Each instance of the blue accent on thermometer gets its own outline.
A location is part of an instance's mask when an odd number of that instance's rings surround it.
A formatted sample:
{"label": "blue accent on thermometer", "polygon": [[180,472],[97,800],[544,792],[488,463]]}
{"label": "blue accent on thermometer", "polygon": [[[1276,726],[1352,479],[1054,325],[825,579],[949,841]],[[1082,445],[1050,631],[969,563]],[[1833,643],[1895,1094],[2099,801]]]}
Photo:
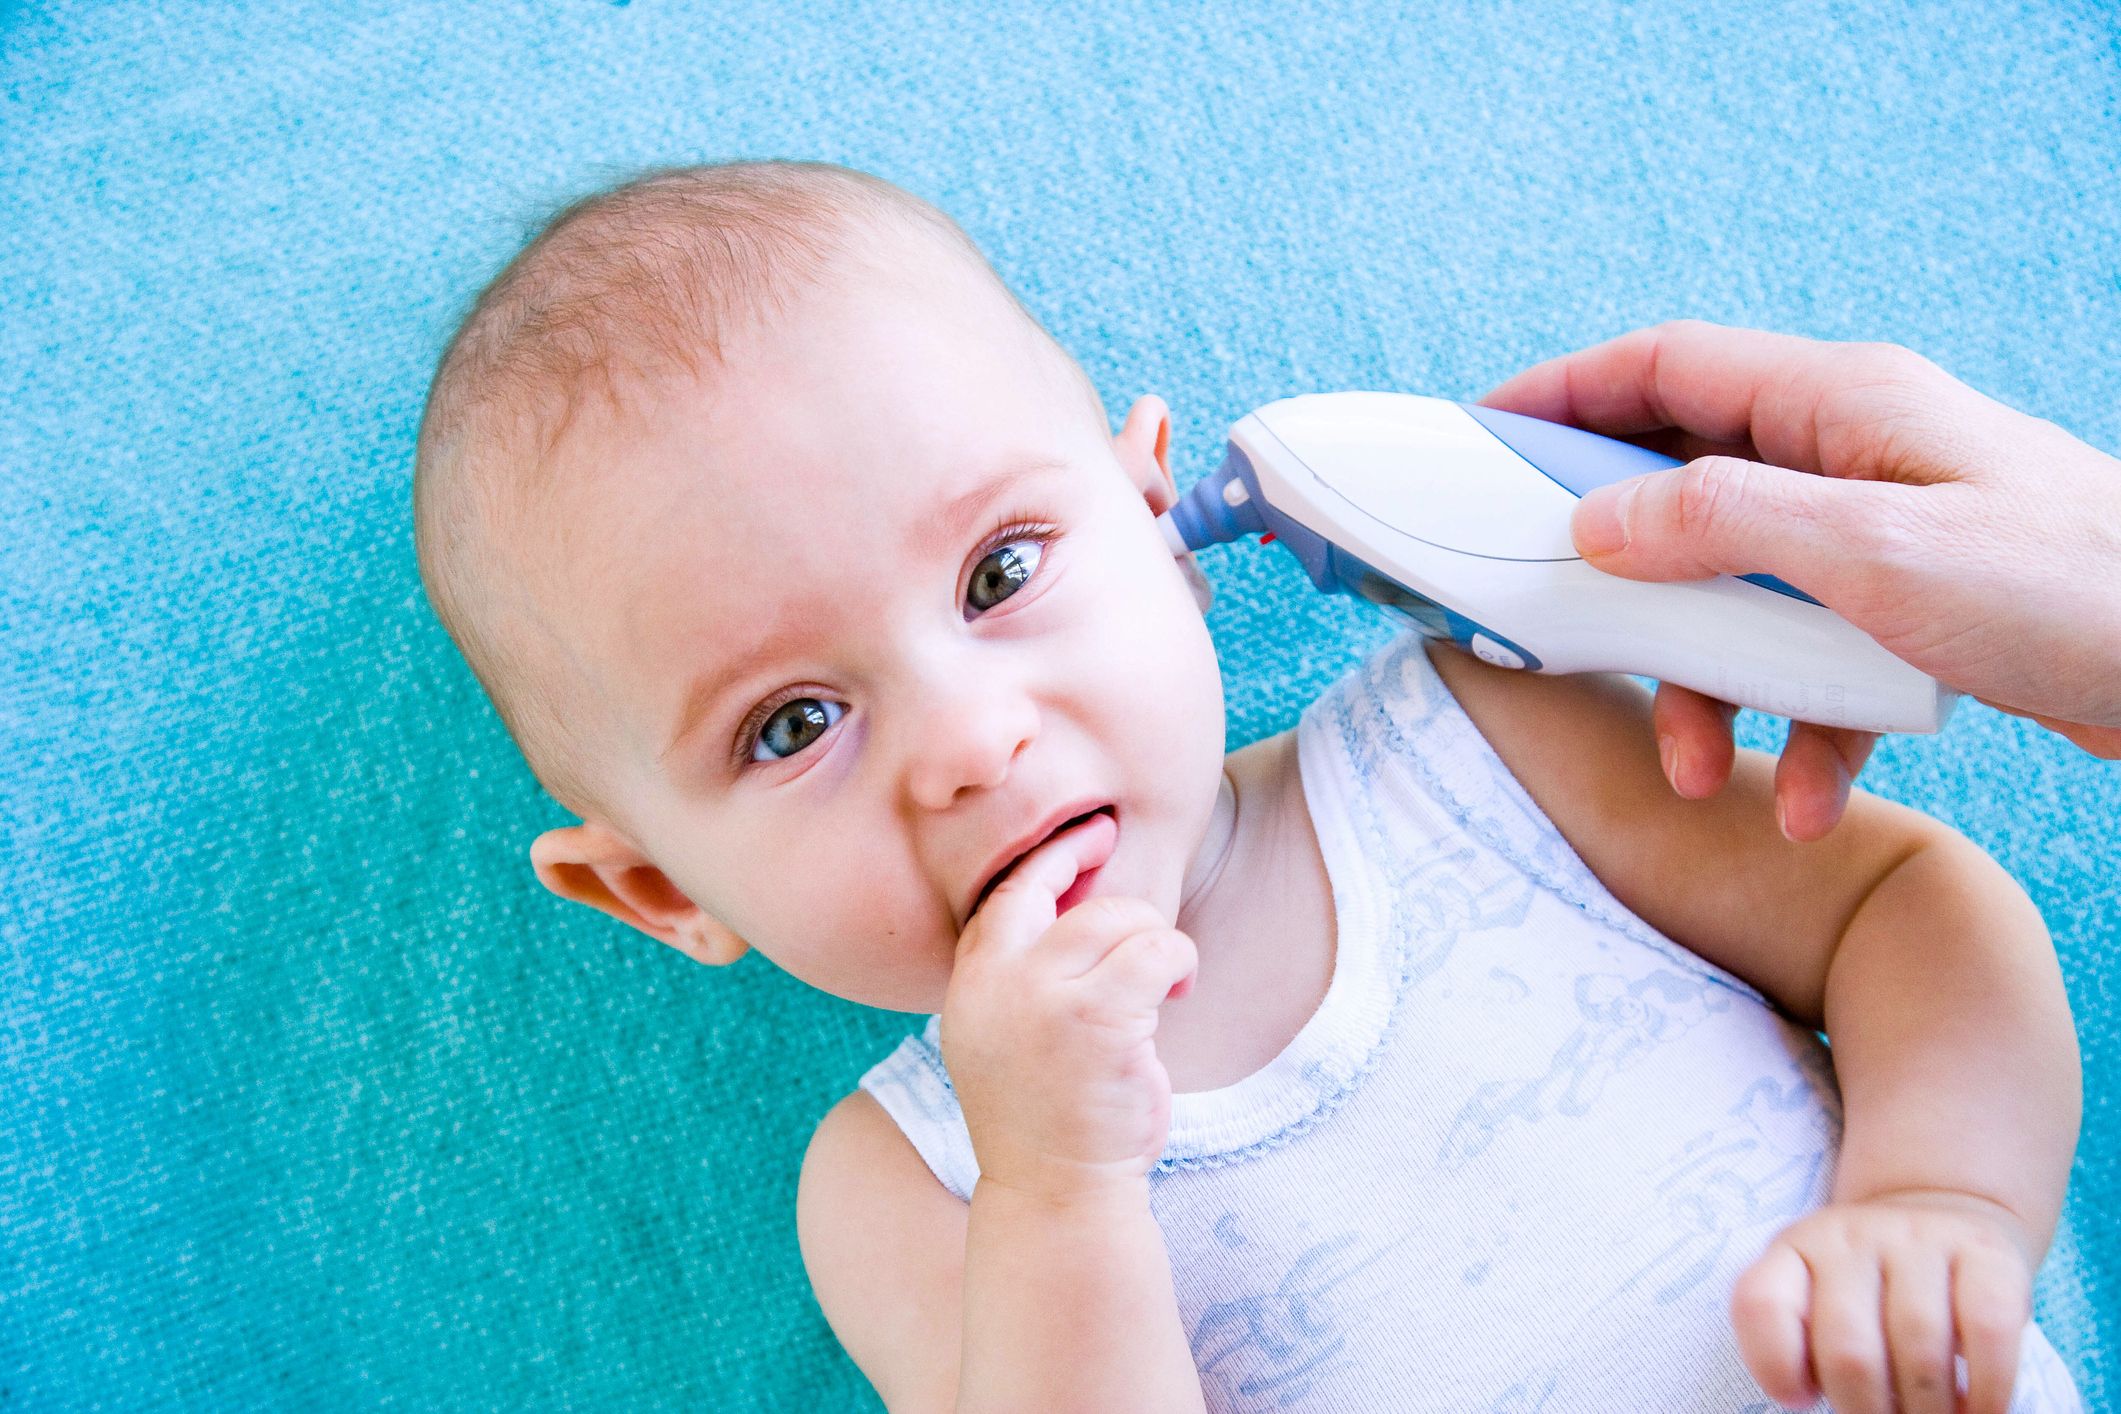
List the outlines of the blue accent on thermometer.
{"label": "blue accent on thermometer", "polygon": [[[1529,464],[1580,498],[1599,487],[1638,475],[1685,465],[1680,459],[1561,424],[1471,404],[1460,404],[1467,413]],[[1739,578],[1814,604],[1821,602],[1775,576],[1750,573]]]}

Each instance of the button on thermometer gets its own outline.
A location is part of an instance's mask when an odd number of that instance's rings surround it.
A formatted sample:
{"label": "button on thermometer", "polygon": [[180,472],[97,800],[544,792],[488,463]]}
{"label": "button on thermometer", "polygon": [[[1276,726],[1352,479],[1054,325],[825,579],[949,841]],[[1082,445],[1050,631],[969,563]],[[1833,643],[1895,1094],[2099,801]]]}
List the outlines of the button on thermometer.
{"label": "button on thermometer", "polygon": [[1256,534],[1288,546],[1319,590],[1366,598],[1432,637],[1445,639],[1500,667],[1555,673],[1610,670],[1675,683],[1724,701],[1818,724],[1881,732],[1934,733],[1947,721],[1958,695],[1900,659],[1799,589],[1765,574],[1664,583],[1627,580],[1601,573],[1575,553],[1568,528],[1575,502],[1598,485],[1682,463],[1630,444],[1516,414],[1408,393],[1344,392],[1291,397],[1256,409],[1233,426],[1222,465],[1158,520],[1175,554]]}

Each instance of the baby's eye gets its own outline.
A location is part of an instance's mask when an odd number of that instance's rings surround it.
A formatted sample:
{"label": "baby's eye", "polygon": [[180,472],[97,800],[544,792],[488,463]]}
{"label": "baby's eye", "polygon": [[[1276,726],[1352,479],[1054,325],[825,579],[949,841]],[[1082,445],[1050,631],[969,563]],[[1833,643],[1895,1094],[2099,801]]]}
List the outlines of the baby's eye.
{"label": "baby's eye", "polygon": [[975,566],[968,591],[968,604],[977,611],[983,611],[1006,599],[1032,577],[1042,557],[1043,543],[1039,539],[1023,538],[1007,542],[988,554]]}
{"label": "baby's eye", "polygon": [[[803,696],[786,702],[774,709],[756,731],[750,760],[761,763],[791,757],[801,752],[838,721],[846,709],[843,703]],[[1032,579],[1042,561],[1046,536],[1018,536],[996,547],[975,565],[968,591],[968,602],[974,613],[984,612],[1007,598]]]}
{"label": "baby's eye", "polygon": [[760,762],[784,759],[803,750],[844,714],[844,704],[813,698],[799,698],[783,704],[770,715],[760,729],[751,759]]}

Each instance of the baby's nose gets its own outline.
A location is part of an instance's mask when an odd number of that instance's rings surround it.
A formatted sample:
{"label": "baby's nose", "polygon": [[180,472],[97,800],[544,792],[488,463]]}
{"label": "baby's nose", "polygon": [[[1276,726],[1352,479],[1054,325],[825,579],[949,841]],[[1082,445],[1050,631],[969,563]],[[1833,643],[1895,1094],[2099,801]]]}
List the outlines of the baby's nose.
{"label": "baby's nose", "polygon": [[956,691],[931,699],[935,705],[908,722],[909,739],[905,747],[908,790],[917,803],[930,810],[948,809],[966,792],[992,788],[1005,781],[1013,764],[1038,733],[1038,712],[1030,697],[1019,689],[979,690],[959,684]]}

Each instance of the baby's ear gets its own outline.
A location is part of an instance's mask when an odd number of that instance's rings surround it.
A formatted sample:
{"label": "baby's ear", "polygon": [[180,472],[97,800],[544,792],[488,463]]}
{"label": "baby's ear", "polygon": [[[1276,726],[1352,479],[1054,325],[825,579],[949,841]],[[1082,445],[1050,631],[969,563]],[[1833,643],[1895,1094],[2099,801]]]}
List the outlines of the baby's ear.
{"label": "baby's ear", "polygon": [[[1168,463],[1170,420],[1168,408],[1160,397],[1146,394],[1134,403],[1122,428],[1113,441],[1119,460],[1144,494],[1151,513],[1160,516],[1173,505],[1178,497]],[[1200,611],[1205,617],[1212,604],[1213,590],[1192,555],[1177,556],[1179,568]]]}
{"label": "baby's ear", "polygon": [[1170,419],[1168,408],[1160,397],[1152,394],[1139,398],[1132,406],[1120,432],[1114,438],[1115,449],[1123,466],[1148,499],[1153,514],[1160,515],[1176,501],[1175,482],[1168,466]]}
{"label": "baby's ear", "polygon": [[720,966],[734,962],[750,949],[746,942],[684,895],[666,875],[608,827],[594,821],[544,832],[531,846],[531,861],[538,880],[558,897],[591,906],[703,963]]}

